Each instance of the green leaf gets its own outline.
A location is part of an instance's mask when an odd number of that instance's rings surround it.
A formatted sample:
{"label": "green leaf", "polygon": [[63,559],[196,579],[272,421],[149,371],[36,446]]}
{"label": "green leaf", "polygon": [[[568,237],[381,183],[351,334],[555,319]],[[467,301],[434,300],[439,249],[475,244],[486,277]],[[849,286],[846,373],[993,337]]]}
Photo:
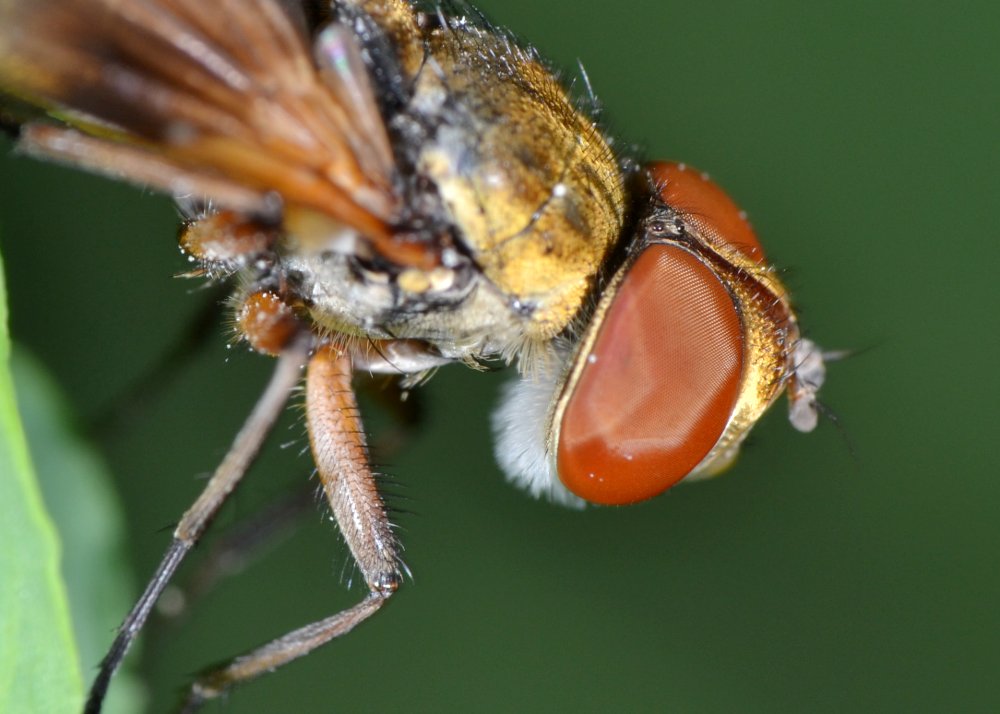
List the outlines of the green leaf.
{"label": "green leaf", "polygon": [[60,548],[54,527],[46,511],[34,473],[26,439],[19,417],[9,365],[10,343],[7,328],[6,291],[0,262],[0,510],[0,650],[0,711],[20,714],[73,712],[81,707],[83,696],[83,684],[72,631],[67,597],[59,566]]}
{"label": "green leaf", "polygon": [[[79,648],[84,680],[94,675],[117,627],[133,602],[134,585],[124,550],[124,518],[106,466],[98,453],[71,428],[73,422],[58,387],[39,362],[15,345],[11,363],[21,416],[44,500],[60,534],[64,548],[61,571],[67,585],[74,632]],[[118,670],[102,711],[106,714],[123,714],[142,710],[144,695],[140,683],[130,670],[134,655]]]}

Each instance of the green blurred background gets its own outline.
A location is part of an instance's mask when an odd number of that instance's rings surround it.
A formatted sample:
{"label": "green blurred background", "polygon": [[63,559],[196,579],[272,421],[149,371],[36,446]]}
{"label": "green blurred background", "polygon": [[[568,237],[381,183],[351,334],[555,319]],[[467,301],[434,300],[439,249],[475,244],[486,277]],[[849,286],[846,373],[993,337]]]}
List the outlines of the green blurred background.
{"label": "green blurred background", "polygon": [[[1000,7],[993,3],[803,2],[720,3],[485,0],[480,5],[565,68],[583,60],[614,132],[652,157],[677,158],[710,171],[748,210],[773,260],[783,268],[809,334],[826,347],[864,350],[859,356],[832,366],[824,398],[840,420],[804,437],[787,426],[783,402],[758,426],[736,469],[714,482],[681,488],[642,506],[570,512],[529,498],[505,484],[492,458],[488,417],[504,375],[445,369],[422,392],[427,418],[410,443],[389,458],[413,582],[405,586],[384,613],[344,640],[237,692],[207,711],[680,711],[689,712],[1000,711],[1000,484],[997,477],[998,318],[1000,119]],[[84,425],[103,414],[174,345],[214,295],[194,282],[170,278],[187,267],[174,245],[176,215],[168,200],[129,188],[7,155],[0,159],[0,239],[8,270],[13,335],[53,370]],[[137,582],[150,574],[176,520],[225,449],[267,378],[271,362],[241,350],[227,350],[222,321],[161,391],[149,393],[102,432],[99,443],[113,470],[126,512],[129,554]],[[362,591],[344,587],[345,551],[331,523],[316,513],[242,575],[223,582],[174,621],[155,620],[140,655],[154,712],[165,712],[192,672],[356,601]],[[290,413],[264,457],[217,523],[216,535],[306,481],[311,469],[298,416]],[[377,435],[391,422],[374,406],[369,423]]]}

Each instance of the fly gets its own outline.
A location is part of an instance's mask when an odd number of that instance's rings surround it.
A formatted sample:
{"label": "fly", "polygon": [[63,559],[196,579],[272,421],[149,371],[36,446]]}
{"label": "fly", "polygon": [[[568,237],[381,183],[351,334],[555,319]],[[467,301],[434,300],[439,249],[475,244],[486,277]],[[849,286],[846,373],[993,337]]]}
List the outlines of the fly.
{"label": "fly", "polygon": [[807,432],[817,424],[817,392],[824,380],[823,353],[801,333],[790,299],[741,209],[707,175],[678,162],[639,163],[612,150],[608,138],[537,55],[460,3],[429,7],[399,0],[201,2],[194,0],[9,0],[0,4],[0,86],[13,102],[42,108],[48,115],[20,126],[19,151],[151,187],[174,196],[187,217],[181,243],[201,275],[234,283],[237,330],[256,351],[277,358],[274,375],[218,469],[178,525],[162,561],[113,641],[90,692],[85,711],[99,712],[112,676],[174,573],[246,472],[305,369],[306,420],[312,453],[327,502],[369,590],[359,604],[287,634],[199,677],[188,692],[186,711],[341,636],[377,612],[400,586],[407,571],[372,469],[351,378],[358,371],[395,375],[408,387],[448,363],[517,362],[519,373],[494,417],[497,459],[510,479],[535,494],[569,505],[634,503],[657,495],[681,480],[713,475],[731,464],[751,427],[783,391],[788,393],[792,426]]}

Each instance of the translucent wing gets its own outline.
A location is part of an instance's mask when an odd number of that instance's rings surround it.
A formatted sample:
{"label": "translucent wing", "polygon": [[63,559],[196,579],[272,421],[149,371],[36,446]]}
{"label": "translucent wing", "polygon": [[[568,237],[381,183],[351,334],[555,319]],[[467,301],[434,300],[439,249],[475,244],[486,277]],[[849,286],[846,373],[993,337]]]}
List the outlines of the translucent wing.
{"label": "translucent wing", "polygon": [[304,24],[275,0],[0,0],[0,89],[13,97],[41,105],[73,127],[34,124],[25,128],[21,144],[27,150],[179,194],[195,194],[238,210],[273,211],[275,202],[320,213],[353,228],[376,243],[392,243],[388,227],[400,211],[393,189],[394,157],[356,43],[345,28],[334,26],[320,36],[315,54]]}

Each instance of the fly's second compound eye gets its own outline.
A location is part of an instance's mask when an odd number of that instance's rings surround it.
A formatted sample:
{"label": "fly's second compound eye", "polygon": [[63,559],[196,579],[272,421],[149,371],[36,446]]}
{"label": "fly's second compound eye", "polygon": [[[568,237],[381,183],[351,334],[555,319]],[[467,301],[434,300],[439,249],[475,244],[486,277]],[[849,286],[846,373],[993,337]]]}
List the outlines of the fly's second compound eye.
{"label": "fly's second compound eye", "polygon": [[647,175],[657,199],[675,211],[688,231],[707,247],[716,251],[727,252],[734,249],[754,263],[760,264],[766,260],[763,248],[747,219],[746,213],[731,199],[727,193],[704,173],[682,163],[658,162],[647,167]]}

